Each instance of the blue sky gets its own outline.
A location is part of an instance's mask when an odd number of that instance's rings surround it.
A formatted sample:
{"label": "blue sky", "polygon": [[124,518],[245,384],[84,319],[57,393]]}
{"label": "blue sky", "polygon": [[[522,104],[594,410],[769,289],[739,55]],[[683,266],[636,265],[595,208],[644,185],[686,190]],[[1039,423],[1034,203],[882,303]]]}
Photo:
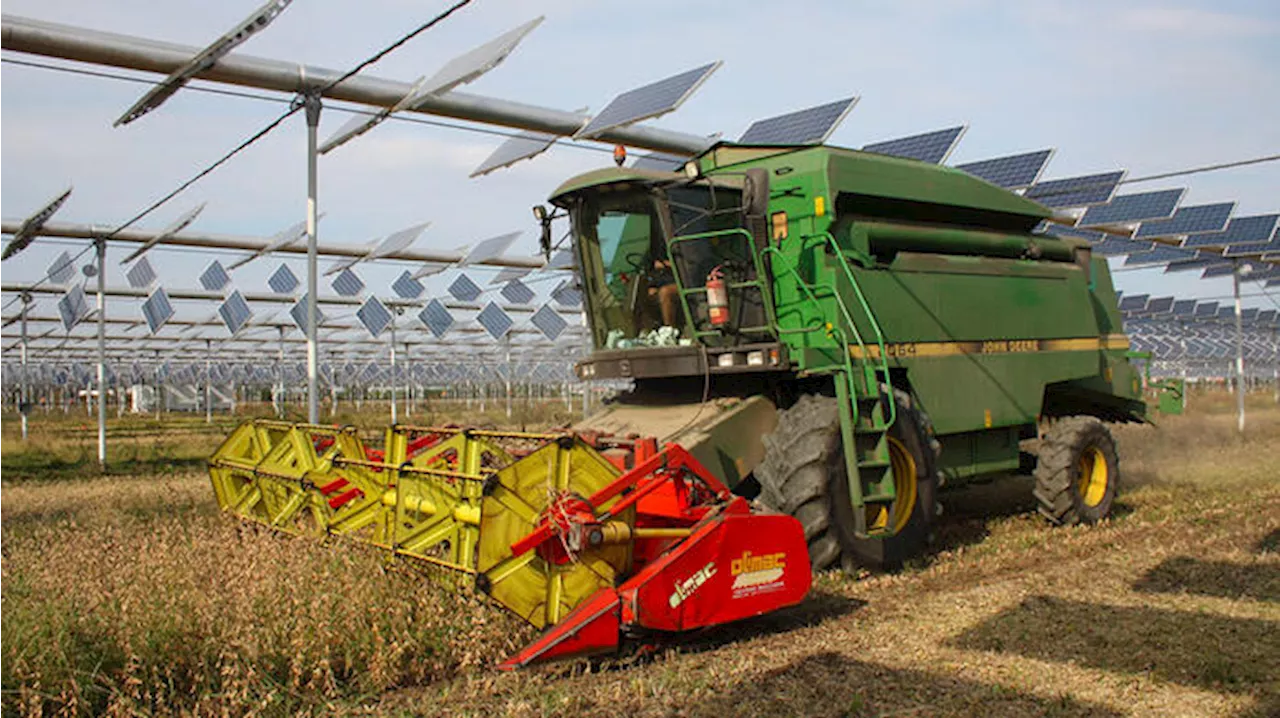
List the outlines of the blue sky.
{"label": "blue sky", "polygon": [[[967,122],[971,126],[950,161],[961,162],[1052,146],[1058,149],[1045,178],[1121,168],[1139,176],[1280,152],[1280,4],[1272,2],[1113,2],[1084,0],[731,3],[480,0],[365,73],[409,82],[469,48],[543,13],[548,17],[507,62],[465,91],[569,110],[585,106],[597,111],[620,91],[717,59],[726,63],[681,110],[653,124],[687,132],[737,137],[752,120],[856,94],[863,98],[830,141],[848,147]],[[251,133],[280,111],[276,104],[183,91],[160,110],[122,129],[110,123],[142,93],[140,85],[3,65],[0,209],[6,217],[22,217],[69,183],[77,189],[58,219],[111,225],[127,218]],[[362,243],[423,220],[433,224],[415,247],[449,249],[519,228],[527,232],[511,253],[531,255],[537,247],[529,209],[570,174],[607,164],[609,154],[562,146],[537,159],[474,181],[466,176],[501,140],[484,134],[393,121],[321,159],[322,242]],[[141,225],[157,228],[198,202],[209,202],[195,229],[267,236],[301,219],[305,205],[304,130],[301,115]],[[346,69],[445,6],[444,2],[296,0],[275,24],[240,48],[243,53]],[[3,10],[11,14],[197,45],[205,44],[257,5],[257,0],[212,3],[193,0],[7,0]],[[1188,186],[1184,205],[1238,199],[1237,215],[1280,210],[1280,162],[1128,187],[1129,191]],[[1230,281],[1127,271],[1116,274],[1123,290],[1208,297],[1230,293]],[[188,286],[208,257],[158,250],[151,260],[173,286]],[[47,245],[4,263],[5,281],[37,279],[62,246]],[[257,261],[234,274],[237,286],[260,291],[279,260]],[[331,111],[322,121],[322,139],[348,117]],[[387,283],[398,270],[366,270],[366,282]],[[1274,306],[1262,296],[1249,305]]]}

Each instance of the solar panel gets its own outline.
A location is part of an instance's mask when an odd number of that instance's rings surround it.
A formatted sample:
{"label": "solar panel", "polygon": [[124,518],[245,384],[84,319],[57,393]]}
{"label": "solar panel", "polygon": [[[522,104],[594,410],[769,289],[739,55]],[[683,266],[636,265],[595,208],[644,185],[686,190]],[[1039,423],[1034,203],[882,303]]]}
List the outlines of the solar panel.
{"label": "solar panel", "polygon": [[414,299],[420,296],[424,290],[424,285],[420,282],[413,278],[410,272],[406,270],[392,283],[391,288],[399,297],[407,299]]}
{"label": "solar panel", "polygon": [[471,178],[484,175],[493,171],[510,166],[521,160],[534,157],[544,152],[552,146],[557,139],[555,135],[531,131],[523,131],[505,140],[478,166],[469,174]]}
{"label": "solar panel", "polygon": [[1165,270],[1166,273],[1199,269],[1216,264],[1220,263],[1224,261],[1220,256],[1210,255],[1201,252],[1197,258],[1190,260],[1171,263]]}
{"label": "solar panel", "polygon": [[1149,301],[1146,308],[1146,312],[1153,314],[1163,314],[1171,312],[1175,301],[1174,296],[1154,298]]}
{"label": "solar panel", "polygon": [[1078,223],[1083,226],[1091,226],[1168,218],[1173,215],[1186,190],[1182,188],[1115,196],[1108,204],[1091,206],[1086,211]]}
{"label": "solar panel", "polygon": [[459,301],[464,301],[468,302],[473,301],[483,292],[466,274],[459,274],[448,288],[450,294]]}
{"label": "solar panel", "polygon": [[1075,207],[1106,203],[1111,200],[1117,186],[1124,176],[1125,170],[1087,175],[1039,182],[1027,188],[1024,196],[1038,201],[1051,208]]}
{"label": "solar panel", "polygon": [[1196,300],[1176,300],[1172,308],[1172,311],[1175,316],[1191,316],[1194,311]]}
{"label": "solar panel", "polygon": [[551,296],[554,301],[562,306],[572,308],[581,306],[582,302],[582,295],[580,289],[570,280],[564,280],[551,292]]}
{"label": "solar panel", "polygon": [[339,295],[349,297],[358,295],[364,289],[365,285],[363,281],[350,269],[343,269],[333,281],[331,285],[335,292]]}
{"label": "solar panel", "polygon": [[548,270],[573,269],[574,264],[574,258],[572,250],[559,250],[553,254],[544,268]]}
{"label": "solar panel", "polygon": [[547,339],[553,341],[557,339],[567,327],[568,323],[548,304],[543,306],[531,317],[531,323],[540,330]]}
{"label": "solar panel", "polygon": [[419,92],[421,96],[439,95],[461,84],[473,81],[499,64],[515,49],[518,44],[544,20],[544,16],[540,16],[518,27],[449,61],[423,85]]}
{"label": "solar panel", "polygon": [[934,164],[941,164],[950,154],[967,128],[964,124],[954,127],[866,145],[862,149],[863,151],[917,160]]}
{"label": "solar panel", "polygon": [[494,340],[500,339],[508,332],[514,323],[504,310],[495,303],[490,301],[478,314],[476,319]]}
{"label": "solar panel", "polygon": [[1221,306],[1218,310],[1216,318],[1221,319],[1226,319],[1233,318],[1235,312],[1233,307],[1229,306]]}
{"label": "solar panel", "polygon": [[392,316],[389,310],[375,297],[369,297],[356,313],[357,318],[370,334],[375,338],[381,334],[391,322]]}
{"label": "solar panel", "polygon": [[1179,207],[1170,219],[1142,222],[1134,236],[1141,237],[1157,237],[1220,231],[1224,229],[1235,206],[1234,202]]}
{"label": "solar panel", "polygon": [[1183,243],[1183,247],[1225,247],[1231,244],[1250,244],[1267,241],[1275,231],[1277,221],[1280,221],[1280,215],[1251,215],[1231,219],[1222,232],[1212,232],[1188,237]]}
{"label": "solar panel", "polygon": [[1250,322],[1254,320],[1259,312],[1258,308],[1254,307],[1252,308],[1242,308],[1241,313],[1241,318],[1243,321]]}
{"label": "solar panel", "polygon": [[502,296],[510,302],[514,304],[527,304],[534,298],[535,294],[529,287],[518,279],[511,279],[501,290]]}
{"label": "solar panel", "polygon": [[1224,251],[1224,256],[1231,257],[1258,257],[1269,253],[1280,252],[1280,239],[1274,239],[1268,242],[1260,244],[1256,244],[1252,243],[1248,244],[1228,246]]}
{"label": "solar panel", "polygon": [[419,319],[428,330],[438,339],[442,338],[454,324],[454,318],[438,299],[432,299],[418,315]]}
{"label": "solar panel", "polygon": [[47,276],[53,285],[58,286],[64,286],[70,283],[76,275],[74,261],[67,251],[63,251],[59,256],[49,267],[47,271]]}
{"label": "solar panel", "polygon": [[1280,315],[1280,310],[1272,309],[1267,309],[1269,310],[1260,311],[1256,319],[1257,322],[1265,325],[1270,324],[1276,321],[1278,315]]}
{"label": "solar panel", "polygon": [[1008,189],[1022,188],[1033,184],[1038,180],[1054,151],[1052,148],[1043,150],[956,165],[956,169],[961,170],[998,186]]}
{"label": "solar panel", "polygon": [[59,312],[64,327],[68,332],[88,314],[89,309],[82,286],[77,285],[61,296],[57,304]]}
{"label": "solar panel", "polygon": [[459,264],[464,265],[481,263],[501,256],[523,232],[515,231],[484,240],[475,245],[465,256]]}
{"label": "solar panel", "polygon": [[144,302],[142,306],[142,313],[152,334],[158,331],[174,314],[172,306],[163,288],[157,288]]}
{"label": "solar panel", "polygon": [[412,278],[417,279],[438,274],[449,268],[450,265],[442,264],[424,263],[420,268],[413,273]]}
{"label": "solar panel", "polygon": [[658,152],[651,152],[639,156],[632,162],[631,167],[637,169],[670,172],[678,172],[691,157]]}
{"label": "solar panel", "polygon": [[1149,294],[1142,294],[1138,295],[1132,295],[1123,297],[1118,304],[1121,311],[1141,311],[1145,309],[1149,298]]}
{"label": "solar panel", "polygon": [[367,259],[381,259],[404,251],[416,241],[430,224],[430,222],[418,224],[392,233],[382,240],[369,252]]}
{"label": "solar panel", "polygon": [[150,286],[156,279],[156,275],[147,257],[144,256],[135,262],[126,272],[126,277],[130,286],[134,288],[145,288]]}
{"label": "solar panel", "polygon": [[1096,254],[1106,256],[1139,253],[1151,251],[1154,246],[1148,242],[1140,242],[1112,236],[1107,236],[1104,240],[1094,245],[1092,250]]}
{"label": "solar panel", "polygon": [[215,260],[209,265],[199,277],[200,284],[208,291],[219,291],[232,281],[223,266],[219,261]]}
{"label": "solar panel", "polygon": [[292,292],[299,286],[300,282],[286,264],[281,264],[273,274],[268,278],[267,282],[270,289],[274,292],[280,294],[287,294]]}
{"label": "solar panel", "polygon": [[224,324],[233,335],[240,331],[252,315],[250,308],[240,292],[236,290],[220,304],[218,312]]}
{"label": "solar panel", "polygon": [[1225,276],[1229,276],[1235,271],[1235,264],[1228,262],[1226,263],[1216,264],[1206,267],[1202,273],[1202,278],[1208,278]]}
{"label": "solar panel", "polygon": [[[307,311],[308,295],[304,294],[299,301],[294,304],[290,310],[290,315],[297,327],[305,334],[307,330]],[[321,326],[324,322],[326,317],[318,304],[316,310],[316,323],[317,327]]]}
{"label": "solar panel", "polygon": [[489,282],[490,285],[505,283],[525,276],[531,273],[531,269],[516,267],[507,267],[500,270]]}
{"label": "solar panel", "polygon": [[722,64],[717,61],[620,94],[607,105],[581,129],[575,134],[575,138],[592,138],[614,128],[663,115],[676,109]]}
{"label": "solar panel", "polygon": [[823,144],[860,99],[855,96],[833,102],[757,121],[751,124],[739,139],[738,144],[773,145]]}
{"label": "solar panel", "polygon": [[1162,264],[1190,259],[1194,259],[1196,255],[1194,251],[1165,246],[1156,246],[1154,250],[1130,255],[1126,258],[1125,265]]}

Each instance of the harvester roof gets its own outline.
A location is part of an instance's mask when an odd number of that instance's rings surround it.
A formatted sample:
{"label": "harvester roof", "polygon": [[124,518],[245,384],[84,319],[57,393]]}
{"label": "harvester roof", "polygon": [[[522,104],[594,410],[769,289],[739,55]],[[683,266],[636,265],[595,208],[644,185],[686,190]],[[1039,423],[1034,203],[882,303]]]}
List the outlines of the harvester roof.
{"label": "harvester roof", "polygon": [[[920,161],[831,146],[750,146],[721,142],[705,151],[695,159],[706,177],[740,185],[741,172],[752,167],[768,168],[777,183],[817,175],[823,176],[833,196],[845,195],[966,208],[1029,218],[1031,224],[1053,215],[1052,209],[957,169]],[[552,193],[551,200],[555,203],[565,196],[590,187],[629,182],[679,181],[684,174],[622,167],[610,167],[585,173],[569,179]]]}

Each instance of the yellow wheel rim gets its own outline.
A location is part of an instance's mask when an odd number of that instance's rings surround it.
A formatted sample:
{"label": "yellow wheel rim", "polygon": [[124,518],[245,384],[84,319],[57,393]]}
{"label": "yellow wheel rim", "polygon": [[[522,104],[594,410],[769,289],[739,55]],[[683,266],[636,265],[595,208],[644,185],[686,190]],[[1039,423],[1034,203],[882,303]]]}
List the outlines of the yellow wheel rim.
{"label": "yellow wheel rim", "polygon": [[1091,507],[1099,505],[1103,500],[1106,494],[1109,482],[1109,471],[1106,459],[1103,453],[1097,447],[1089,447],[1082,452],[1079,461],[1079,476],[1077,486],[1078,494],[1085,505]]}
{"label": "yellow wheel rim", "polygon": [[893,437],[888,437],[890,465],[894,479],[895,499],[892,504],[875,504],[866,506],[868,530],[875,532],[890,531],[895,534],[903,530],[910,520],[917,498],[917,467],[912,454],[902,442]]}

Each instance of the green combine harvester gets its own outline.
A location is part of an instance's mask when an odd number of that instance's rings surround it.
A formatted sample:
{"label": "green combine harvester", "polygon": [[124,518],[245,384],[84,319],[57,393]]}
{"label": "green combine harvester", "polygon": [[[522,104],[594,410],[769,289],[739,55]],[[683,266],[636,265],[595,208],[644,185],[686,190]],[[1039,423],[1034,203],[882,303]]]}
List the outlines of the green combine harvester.
{"label": "green combine harvester", "polygon": [[[1107,264],[1085,242],[1032,233],[1053,214],[1040,204],[948,167],[826,146],[789,147],[719,144],[687,164],[682,174],[617,167],[590,172],[563,183],[550,200],[569,213],[594,352],[576,368],[582,379],[634,379],[634,389],[581,427],[647,435],[682,444],[734,490],[798,518],[804,526],[815,570],[836,564],[891,567],[923,548],[937,512],[937,489],[1032,468],[1040,511],[1053,523],[1095,522],[1108,514],[1118,486],[1118,457],[1105,422],[1144,421],[1140,377],[1131,366]],[[1038,444],[1034,461],[1023,449]]]}
{"label": "green combine harvester", "polygon": [[1146,410],[1105,259],[1092,257],[1088,243],[1036,233],[1052,212],[1032,201],[947,167],[832,147],[715,145],[675,173],[611,167],[572,178],[551,195],[558,212],[535,207],[549,251],[553,220],[567,215],[593,350],[575,369],[583,380],[628,380],[631,387],[574,427],[541,434],[402,425],[387,428],[381,448],[366,446],[356,429],[255,420],[239,427],[209,461],[219,506],[241,518],[295,534],[355,538],[422,565],[469,577],[478,590],[545,632],[503,667],[618,649],[625,642],[724,624],[803,601],[812,572],[830,567],[894,568],[926,547],[939,509],[938,490],[1007,473],[1031,473],[1041,514],[1055,524],[1091,523],[1108,516],[1120,482],[1118,456],[1106,422],[1142,422]]}

